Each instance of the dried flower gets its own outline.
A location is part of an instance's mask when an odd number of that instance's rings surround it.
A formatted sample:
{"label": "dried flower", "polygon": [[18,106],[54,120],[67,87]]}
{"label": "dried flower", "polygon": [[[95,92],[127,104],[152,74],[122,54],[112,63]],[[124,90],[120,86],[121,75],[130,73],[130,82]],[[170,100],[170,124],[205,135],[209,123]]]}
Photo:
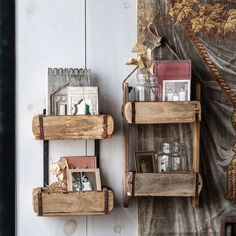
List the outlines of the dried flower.
{"label": "dried flower", "polygon": [[65,158],[61,158],[60,160],[52,164],[51,164],[50,168],[50,172],[57,177],[57,178],[59,182],[59,186],[63,188],[64,189],[65,189],[65,185],[64,174],[65,169],[68,168],[68,164]]}
{"label": "dried flower", "polygon": [[137,58],[135,58],[129,59],[126,65],[133,65],[137,66],[141,69],[142,69],[146,68],[149,73],[153,74],[153,67],[154,63],[151,57],[151,54],[152,50],[144,45],[140,43],[136,43],[136,44],[132,50],[132,52],[137,53]]}

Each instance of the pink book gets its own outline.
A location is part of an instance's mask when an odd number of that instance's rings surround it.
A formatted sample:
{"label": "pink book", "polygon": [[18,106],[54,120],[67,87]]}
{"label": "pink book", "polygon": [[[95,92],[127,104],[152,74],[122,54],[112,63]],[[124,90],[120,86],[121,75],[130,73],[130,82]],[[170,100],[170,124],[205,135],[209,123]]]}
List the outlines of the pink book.
{"label": "pink book", "polygon": [[92,168],[92,169],[96,168],[96,156],[65,156],[60,158],[65,158],[67,161],[68,165],[70,169],[74,169],[78,168],[81,169]]}

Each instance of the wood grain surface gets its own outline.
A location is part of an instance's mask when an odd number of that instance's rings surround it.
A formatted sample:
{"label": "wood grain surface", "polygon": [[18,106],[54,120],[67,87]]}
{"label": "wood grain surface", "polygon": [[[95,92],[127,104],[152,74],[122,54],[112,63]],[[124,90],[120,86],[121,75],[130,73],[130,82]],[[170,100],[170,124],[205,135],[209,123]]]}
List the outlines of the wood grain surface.
{"label": "wood grain surface", "polygon": [[114,122],[112,117],[108,115],[91,115],[85,116],[87,115],[67,116],[42,116],[38,115],[33,117],[32,125],[32,129],[34,136],[35,134],[35,139],[53,140],[62,139],[103,139],[111,137],[114,130]]}
{"label": "wood grain surface", "polygon": [[[125,117],[128,123],[132,123],[132,120],[134,120],[136,124],[145,124],[178,123],[191,123],[197,120],[201,121],[201,107],[199,102],[191,101],[193,102],[138,102],[132,103],[130,102],[125,105]],[[133,114],[135,114],[133,118]]]}
{"label": "wood grain surface", "polygon": [[[104,191],[87,191],[83,192],[69,192],[65,193],[59,192],[52,192],[50,193],[46,192],[42,192],[42,210],[44,216],[69,215],[94,215],[105,214],[104,210],[105,206]],[[38,192],[40,191],[40,187],[33,190],[33,206],[34,212],[38,213],[38,207],[39,209],[38,200]],[[114,207],[114,195],[112,191],[108,189],[108,212],[112,211]]]}
{"label": "wood grain surface", "polygon": [[[190,172],[189,173],[185,172],[186,173],[136,173],[134,178],[131,172],[127,179],[129,186],[128,195],[132,196],[182,196],[184,197],[195,196],[196,190],[196,185],[200,184],[199,185],[198,192],[199,195],[201,188],[201,180],[199,183],[197,182],[196,173]],[[201,179],[200,174],[197,179]]]}

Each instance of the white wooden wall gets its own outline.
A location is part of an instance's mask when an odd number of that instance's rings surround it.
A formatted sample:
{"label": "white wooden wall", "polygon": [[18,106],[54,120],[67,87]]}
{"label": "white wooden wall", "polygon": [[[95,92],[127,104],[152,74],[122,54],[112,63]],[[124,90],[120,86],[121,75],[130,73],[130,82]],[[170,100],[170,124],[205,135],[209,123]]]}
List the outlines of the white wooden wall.
{"label": "white wooden wall", "polygon": [[[136,0],[87,0],[87,21],[88,67],[92,68],[93,77],[101,92],[100,105],[102,112],[109,113],[114,117],[116,128],[112,139],[101,141],[101,155],[100,164],[103,184],[111,186],[115,192],[116,200],[116,208],[109,216],[83,217],[38,217],[33,213],[31,192],[34,187],[42,186],[42,142],[34,140],[31,129],[31,124],[33,115],[41,113],[46,106],[46,84],[48,67],[84,67],[84,0],[17,0],[16,17],[16,24],[17,70],[16,77],[17,109],[16,113],[17,117],[17,229],[17,236],[46,236],[61,235],[100,236],[124,235],[129,236],[137,235],[137,206],[134,201],[128,209],[124,209],[122,205],[122,161],[123,150],[121,109],[122,95],[121,82],[131,69],[124,65],[126,61],[131,55],[131,50],[136,41]],[[51,141],[50,146],[50,156],[52,160],[57,160],[60,156],[85,154],[85,141]],[[88,142],[88,154],[92,154],[92,144]]]}

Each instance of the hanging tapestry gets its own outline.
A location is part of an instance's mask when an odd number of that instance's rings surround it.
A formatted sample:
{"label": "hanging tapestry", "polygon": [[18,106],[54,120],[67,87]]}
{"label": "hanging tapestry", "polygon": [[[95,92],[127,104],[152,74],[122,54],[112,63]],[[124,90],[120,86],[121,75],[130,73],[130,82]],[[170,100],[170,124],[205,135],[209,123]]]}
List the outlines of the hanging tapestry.
{"label": "hanging tapestry", "polygon": [[[225,199],[226,179],[227,168],[234,154],[232,150],[235,143],[235,131],[232,125],[231,119],[236,103],[236,84],[236,2],[228,0],[220,1],[180,0],[176,1],[166,0],[138,0],[138,42],[144,43],[155,50],[154,59],[188,59],[192,61],[192,83],[201,83],[201,104],[202,108],[200,173],[203,179],[203,187],[200,196],[200,205],[197,209],[192,207],[191,198],[173,197],[161,197],[139,198],[138,203],[139,235],[144,236],[169,235],[218,235],[220,230],[220,218],[222,214],[235,207],[234,203]],[[170,130],[170,135],[179,129],[183,139],[191,140],[190,133],[186,128],[178,126]],[[162,46],[155,49],[157,45],[157,36],[161,37]],[[163,131],[154,129],[154,134]],[[143,130],[139,131],[145,133],[150,131]],[[153,30],[151,31],[150,22]]]}

